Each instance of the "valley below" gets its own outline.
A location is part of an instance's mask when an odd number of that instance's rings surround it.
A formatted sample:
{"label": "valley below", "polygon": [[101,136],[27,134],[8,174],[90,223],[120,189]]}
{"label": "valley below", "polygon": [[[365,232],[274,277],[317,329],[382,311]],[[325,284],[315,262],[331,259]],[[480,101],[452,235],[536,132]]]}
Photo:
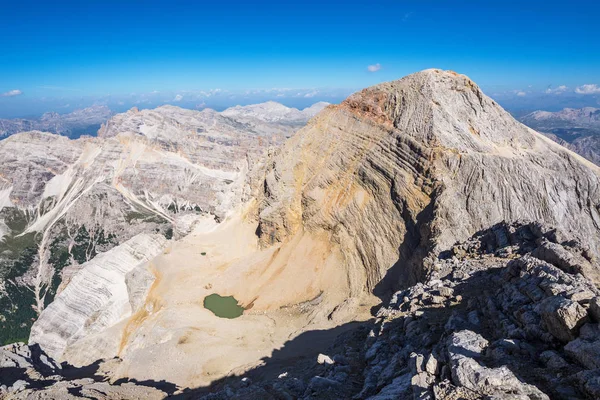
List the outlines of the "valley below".
{"label": "valley below", "polygon": [[228,109],[195,111],[169,106],[114,115],[98,130],[98,136],[76,139],[35,131],[15,134],[0,142],[0,339],[0,396],[9,399],[75,398],[114,399],[190,398],[213,399],[587,399],[600,397],[600,168],[514,119],[468,78],[454,72],[431,69],[357,92],[338,105],[319,104],[301,111],[272,102]]}

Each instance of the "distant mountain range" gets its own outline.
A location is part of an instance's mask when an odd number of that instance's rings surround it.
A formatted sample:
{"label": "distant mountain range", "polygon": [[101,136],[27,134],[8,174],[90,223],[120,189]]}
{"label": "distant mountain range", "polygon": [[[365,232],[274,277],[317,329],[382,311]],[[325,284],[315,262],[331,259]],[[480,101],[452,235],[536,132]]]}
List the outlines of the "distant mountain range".
{"label": "distant mountain range", "polygon": [[521,122],[538,131],[543,133],[550,138],[590,160],[600,166],[600,108],[585,107],[580,109],[566,108],[557,112],[539,111],[535,111],[520,118]]}
{"label": "distant mountain range", "polygon": [[[85,135],[96,136],[100,128],[114,115],[108,107],[99,105],[77,110],[67,114],[59,114],[55,112],[44,113],[39,119],[0,119],[0,140],[16,133],[32,131],[39,131],[53,133],[75,139]],[[264,123],[272,123],[300,127],[330,103],[320,102],[302,110],[288,107],[276,102],[270,101],[264,103],[245,106],[237,106],[229,108],[218,114],[237,121],[254,125]],[[207,108],[209,114],[216,112]]]}
{"label": "distant mountain range", "polygon": [[84,109],[76,110],[67,114],[59,114],[55,112],[49,112],[44,114],[38,119],[0,119],[0,139],[16,133],[36,130],[58,134],[72,138],[77,138],[86,135],[95,135],[100,126],[113,114],[107,106],[96,105]]}

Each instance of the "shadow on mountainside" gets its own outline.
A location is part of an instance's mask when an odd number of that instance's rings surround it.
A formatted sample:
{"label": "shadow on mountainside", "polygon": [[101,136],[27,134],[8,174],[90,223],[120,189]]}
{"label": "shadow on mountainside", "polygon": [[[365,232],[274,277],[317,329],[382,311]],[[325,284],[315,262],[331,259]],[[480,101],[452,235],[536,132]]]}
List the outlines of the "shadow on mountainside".
{"label": "shadow on mountainside", "polygon": [[162,391],[168,394],[168,395],[172,395],[178,388],[176,384],[163,380],[158,381],[150,380],[144,380],[142,381],[130,378],[122,378],[112,383],[114,385],[121,385],[127,383],[132,383],[139,386],[151,387]]}
{"label": "shadow on mountainside", "polygon": [[[360,351],[368,334],[371,321],[367,322],[350,322],[328,330],[317,330],[305,332],[287,342],[279,349],[275,349],[271,356],[261,359],[261,365],[240,375],[224,377],[204,387],[186,389],[182,392],[169,397],[175,399],[194,399],[223,390],[232,385],[237,387],[243,379],[249,382],[263,382],[276,381],[281,374],[287,374],[286,376],[291,379],[307,380],[327,370],[327,365],[318,365],[317,358],[320,353],[330,355],[337,354],[351,347],[355,347]],[[360,390],[361,382],[355,382],[352,388],[356,391]],[[254,393],[250,398],[263,398],[260,394]],[[362,371],[362,366],[355,366],[358,374]]]}
{"label": "shadow on mountainside", "polygon": [[406,233],[398,249],[398,259],[387,271],[384,277],[376,285],[373,290],[373,294],[381,300],[381,304],[374,306],[371,310],[373,316],[380,307],[388,302],[393,294],[397,291],[411,286],[425,278],[425,272],[423,269],[423,262],[430,249],[430,241],[431,237],[429,223],[432,222],[435,203],[435,194],[432,194],[432,200],[414,219],[408,210],[405,200],[395,199],[392,188],[392,197],[397,205],[405,224],[406,229]]}
{"label": "shadow on mountainside", "polygon": [[[42,390],[50,387],[59,382],[74,382],[74,387],[67,388],[70,394],[78,396],[84,396],[80,393],[84,386],[76,386],[83,380],[91,380],[95,382],[104,382],[108,379],[103,375],[99,373],[100,367],[105,360],[98,360],[86,366],[77,367],[64,362],[59,367],[41,348],[38,344],[33,344],[28,347],[30,351],[30,357],[24,356],[28,360],[26,364],[13,367],[4,367],[0,368],[0,384],[9,388],[19,381],[23,381],[27,383],[27,389]],[[132,379],[120,379],[110,384],[114,386],[119,386],[125,383],[133,383],[137,385],[155,388],[164,392],[168,395],[172,394],[177,390],[177,386],[172,383],[164,381],[155,381],[151,380],[139,381]],[[81,384],[89,384],[89,381]],[[32,370],[36,372],[32,374]]]}

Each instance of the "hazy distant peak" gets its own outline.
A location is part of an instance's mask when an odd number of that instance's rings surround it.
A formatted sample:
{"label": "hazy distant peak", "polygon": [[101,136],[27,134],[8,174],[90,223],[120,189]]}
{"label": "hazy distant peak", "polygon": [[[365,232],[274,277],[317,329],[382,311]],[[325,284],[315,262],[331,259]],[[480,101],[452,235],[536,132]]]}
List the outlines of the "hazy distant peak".
{"label": "hazy distant peak", "polygon": [[222,115],[235,118],[244,118],[255,119],[268,122],[299,123],[305,123],[329,104],[325,102],[319,102],[302,110],[295,108],[286,106],[280,103],[273,101],[266,102],[252,105],[231,107],[223,111]]}
{"label": "hazy distant peak", "polygon": [[551,112],[539,110],[526,115],[521,119],[524,121],[530,120],[543,121],[568,121],[582,123],[600,123],[600,109],[592,107],[584,107],[579,109],[569,108],[564,108],[563,110],[555,112]]}
{"label": "hazy distant peak", "polygon": [[302,112],[306,115],[310,117],[313,117],[325,108],[330,105],[330,103],[321,101],[303,109]]}
{"label": "hazy distant peak", "polygon": [[83,109],[78,109],[66,114],[60,114],[56,112],[49,112],[45,113],[38,119],[8,119],[0,120],[0,137],[7,136],[20,132],[31,131],[43,131],[66,136],[76,138],[82,135],[91,135],[95,133],[103,122],[107,121],[112,114],[111,110],[105,105],[94,105]]}

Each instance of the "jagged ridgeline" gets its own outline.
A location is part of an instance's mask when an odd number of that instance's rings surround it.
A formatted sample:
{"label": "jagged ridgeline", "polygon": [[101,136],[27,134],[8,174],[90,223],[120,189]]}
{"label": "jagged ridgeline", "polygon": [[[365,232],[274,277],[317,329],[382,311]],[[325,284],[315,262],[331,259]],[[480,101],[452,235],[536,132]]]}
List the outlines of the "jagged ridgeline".
{"label": "jagged ridgeline", "polygon": [[[102,127],[99,138],[72,140],[42,132],[20,133],[0,142],[0,343],[27,342],[31,326],[39,314],[86,263],[103,253],[142,233],[161,236],[168,240],[186,233],[199,221],[223,218],[227,209],[239,201],[244,183],[244,173],[267,147],[281,142],[323,106],[301,112],[278,105],[268,104],[255,108],[230,109],[224,117],[211,110],[200,112],[168,107],[139,112],[135,110],[116,116]],[[149,257],[163,249],[157,248],[150,251]],[[262,121],[266,116],[272,117],[273,121]]]}

